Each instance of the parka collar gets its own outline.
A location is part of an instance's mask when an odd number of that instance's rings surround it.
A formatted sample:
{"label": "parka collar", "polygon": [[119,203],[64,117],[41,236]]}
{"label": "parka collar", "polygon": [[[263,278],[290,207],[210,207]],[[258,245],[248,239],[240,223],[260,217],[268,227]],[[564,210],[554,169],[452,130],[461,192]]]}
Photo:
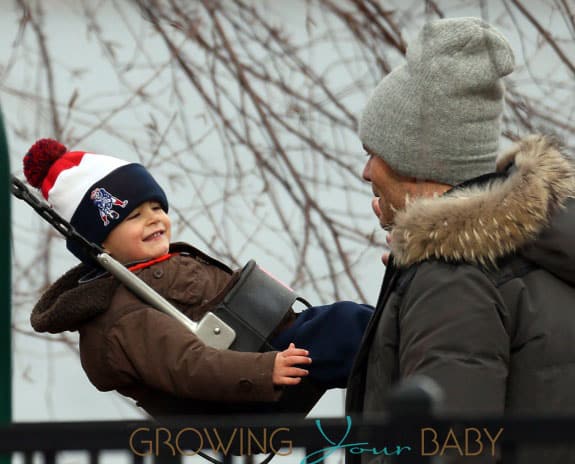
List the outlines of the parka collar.
{"label": "parka collar", "polygon": [[397,266],[404,267],[432,258],[453,262],[465,262],[493,266],[499,258],[514,252],[533,241],[541,231],[548,227],[551,217],[556,210],[563,208],[568,198],[575,196],[575,164],[560,149],[556,142],[545,136],[532,135],[524,139],[498,156],[495,174],[462,184],[440,197],[415,199],[396,215],[391,237],[391,248]]}

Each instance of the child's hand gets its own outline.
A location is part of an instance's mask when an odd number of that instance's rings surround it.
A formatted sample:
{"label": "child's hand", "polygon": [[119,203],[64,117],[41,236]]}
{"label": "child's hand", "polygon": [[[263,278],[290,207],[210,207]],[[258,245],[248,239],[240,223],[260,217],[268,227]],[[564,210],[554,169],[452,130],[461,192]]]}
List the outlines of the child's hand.
{"label": "child's hand", "polygon": [[301,377],[308,375],[308,370],[293,366],[305,364],[310,364],[312,361],[307,350],[296,348],[294,344],[290,343],[289,347],[285,350],[277,354],[275,359],[272,380],[274,385],[296,385],[301,381]]}

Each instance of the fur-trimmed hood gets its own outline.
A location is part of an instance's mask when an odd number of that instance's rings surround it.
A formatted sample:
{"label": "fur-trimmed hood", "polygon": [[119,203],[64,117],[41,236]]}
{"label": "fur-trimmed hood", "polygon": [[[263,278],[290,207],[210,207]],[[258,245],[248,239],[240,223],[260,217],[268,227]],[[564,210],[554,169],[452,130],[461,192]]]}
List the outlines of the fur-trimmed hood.
{"label": "fur-trimmed hood", "polygon": [[115,279],[108,277],[91,281],[84,285],[77,284],[91,269],[84,264],[80,264],[70,270],[56,281],[42,296],[34,307],[30,318],[32,327],[38,332],[60,333],[68,330],[72,331],[76,330],[87,320],[100,314],[108,309],[114,292],[119,284]]}
{"label": "fur-trimmed hood", "polygon": [[420,198],[410,202],[405,209],[397,213],[391,237],[391,246],[395,262],[399,267],[405,267],[427,259],[439,259],[451,262],[466,262],[484,265],[495,265],[499,258],[520,250],[525,256],[565,279],[575,282],[575,160],[562,153],[558,145],[546,136],[529,136],[500,155],[497,161],[497,173],[458,186],[442,196],[433,198]]}

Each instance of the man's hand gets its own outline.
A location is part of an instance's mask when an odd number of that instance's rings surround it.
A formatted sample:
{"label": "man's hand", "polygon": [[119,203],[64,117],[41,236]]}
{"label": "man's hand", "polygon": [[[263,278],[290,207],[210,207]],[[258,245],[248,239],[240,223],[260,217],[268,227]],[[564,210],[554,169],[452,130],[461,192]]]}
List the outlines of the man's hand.
{"label": "man's hand", "polygon": [[[381,224],[381,211],[379,203],[379,198],[375,197],[372,201],[372,209],[374,213],[377,217]],[[385,251],[382,255],[381,259],[384,265],[388,265],[390,254],[389,247],[387,247]],[[388,246],[390,245],[391,241],[391,234],[388,230],[386,237],[386,241]]]}
{"label": "man's hand", "polygon": [[301,377],[307,376],[309,372],[305,369],[293,366],[300,365],[311,364],[312,360],[309,356],[309,352],[304,349],[297,349],[294,344],[290,343],[289,347],[285,350],[277,354],[275,359],[272,380],[274,385],[296,385],[301,381]]}
{"label": "man's hand", "polygon": [[383,253],[381,258],[384,265],[387,266],[389,261],[390,255],[390,250],[389,246],[391,243],[391,233],[387,232],[386,236],[386,240],[387,246],[386,251]]}

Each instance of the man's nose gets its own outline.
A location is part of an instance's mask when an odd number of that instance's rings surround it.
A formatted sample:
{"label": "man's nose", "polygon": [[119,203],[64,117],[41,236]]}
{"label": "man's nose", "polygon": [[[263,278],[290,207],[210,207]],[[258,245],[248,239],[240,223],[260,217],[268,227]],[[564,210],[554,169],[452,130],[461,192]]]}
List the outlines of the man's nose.
{"label": "man's nose", "polygon": [[371,182],[370,171],[370,169],[372,157],[370,156],[364,167],[362,174],[363,179],[369,182]]}

